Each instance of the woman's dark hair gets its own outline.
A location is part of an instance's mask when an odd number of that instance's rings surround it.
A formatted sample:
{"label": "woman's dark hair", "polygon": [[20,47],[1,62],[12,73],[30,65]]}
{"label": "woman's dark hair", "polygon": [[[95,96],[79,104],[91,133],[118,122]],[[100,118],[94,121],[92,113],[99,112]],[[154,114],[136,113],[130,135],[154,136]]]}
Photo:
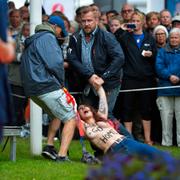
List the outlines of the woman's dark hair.
{"label": "woman's dark hair", "polygon": [[[90,105],[85,103],[81,103],[80,105],[79,103],[79,107],[81,105],[88,107],[89,107],[92,112],[95,119],[96,121],[98,118],[97,112],[99,111]],[[83,120],[83,119],[82,118],[82,120]]]}
{"label": "woman's dark hair", "polygon": [[[90,105],[85,103],[82,103],[78,105],[81,106],[82,105],[88,107],[92,112],[95,119],[96,119],[97,113],[97,109],[96,109]],[[83,119],[82,118],[82,120],[83,120]]]}

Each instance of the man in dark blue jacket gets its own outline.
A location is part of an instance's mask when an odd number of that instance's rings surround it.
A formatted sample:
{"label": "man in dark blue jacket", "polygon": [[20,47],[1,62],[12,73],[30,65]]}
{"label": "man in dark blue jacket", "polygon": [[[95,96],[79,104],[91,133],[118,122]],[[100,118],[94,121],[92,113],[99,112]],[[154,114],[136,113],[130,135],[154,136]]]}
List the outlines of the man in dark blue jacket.
{"label": "man in dark blue jacket", "polygon": [[[69,49],[68,59],[74,70],[79,73],[79,77],[81,81],[81,86],[83,90],[83,102],[97,108],[98,102],[98,97],[96,93],[95,89],[97,89],[102,85],[105,90],[107,98],[108,104],[108,118],[115,121],[115,118],[113,114],[113,111],[116,100],[119,93],[121,83],[120,81],[122,74],[122,67],[124,63],[124,55],[119,43],[118,43],[113,34],[103,30],[98,27],[98,18],[93,12],[92,8],[87,6],[81,10],[81,30],[72,36],[70,40]],[[94,156],[101,156],[102,152],[98,149],[94,147],[96,151]]]}
{"label": "man in dark blue jacket", "polygon": [[121,69],[124,62],[124,55],[119,43],[116,40],[113,34],[103,30],[98,27],[98,20],[96,16],[92,11],[91,7],[85,7],[81,12],[81,25],[82,29],[71,37],[70,41],[68,59],[74,70],[78,72],[83,83],[80,85],[84,87],[84,98],[86,102],[94,107],[97,107],[97,97],[94,88],[96,89],[103,84],[104,89],[105,89],[108,101],[108,118],[115,119],[113,115],[113,110],[116,100],[118,93],[119,95],[120,85]]}
{"label": "man in dark blue jacket", "polygon": [[[74,131],[76,125],[75,120],[75,113],[72,105],[67,102],[65,91],[63,90],[64,80],[64,72],[63,61],[62,53],[57,41],[56,37],[60,37],[60,34],[66,36],[67,33],[65,29],[63,20],[58,16],[51,16],[48,23],[45,23],[36,27],[36,33],[25,41],[25,49],[22,55],[21,64],[21,72],[22,80],[25,92],[27,96],[28,96],[44,110],[49,115],[52,120],[49,127],[48,138],[48,145],[43,150],[43,154],[52,159],[56,160],[57,162],[68,161],[67,152],[68,148],[73,137]],[[62,136],[60,149],[57,155],[54,148],[53,143],[54,137],[60,125],[60,120],[64,125],[62,132]]]}

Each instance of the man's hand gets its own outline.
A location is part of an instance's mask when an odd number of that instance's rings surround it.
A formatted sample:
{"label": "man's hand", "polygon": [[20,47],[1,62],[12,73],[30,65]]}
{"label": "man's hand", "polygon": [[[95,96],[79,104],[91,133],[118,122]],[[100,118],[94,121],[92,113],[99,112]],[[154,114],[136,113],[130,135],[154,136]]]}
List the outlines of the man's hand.
{"label": "man's hand", "polygon": [[100,87],[104,82],[104,80],[102,78],[95,74],[94,74],[90,77],[89,82],[97,91],[99,89]]}
{"label": "man's hand", "polygon": [[172,84],[176,84],[179,83],[180,80],[178,76],[172,75],[171,74],[170,78],[169,78]]}

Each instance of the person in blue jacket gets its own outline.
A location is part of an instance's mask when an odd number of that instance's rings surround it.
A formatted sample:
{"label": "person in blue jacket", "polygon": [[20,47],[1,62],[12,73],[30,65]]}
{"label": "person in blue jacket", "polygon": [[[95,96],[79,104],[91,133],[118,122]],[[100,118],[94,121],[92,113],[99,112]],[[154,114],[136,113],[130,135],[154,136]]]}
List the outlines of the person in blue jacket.
{"label": "person in blue jacket", "polygon": [[[25,49],[22,55],[20,68],[21,72],[22,83],[25,91],[25,94],[29,97],[43,109],[49,116],[52,120],[49,126],[48,135],[48,139],[47,146],[44,147],[43,151],[43,155],[58,162],[69,161],[67,154],[68,149],[73,136],[76,125],[75,118],[76,115],[73,109],[73,106],[67,102],[66,93],[64,89],[64,68],[63,64],[64,62],[61,49],[58,44],[57,38],[61,36],[67,36],[63,20],[58,16],[51,16],[48,22],[37,26],[34,35],[26,39],[25,44]],[[61,144],[58,154],[53,145],[56,132],[59,128],[60,123],[61,121],[64,125],[62,132]]]}
{"label": "person in blue jacket", "polygon": [[[175,112],[176,124],[176,128],[177,144],[179,148],[180,146],[180,92],[180,39],[180,29],[176,28],[173,28],[170,32],[169,37],[169,41],[165,47],[160,49],[157,56],[156,61],[156,72],[160,81],[158,83],[159,87],[166,87],[168,88],[160,89],[158,90],[158,94],[157,103],[160,113],[162,124],[162,145],[165,146],[169,146],[173,145],[173,132],[172,134],[173,126],[173,116]],[[171,87],[174,86],[174,88]]]}

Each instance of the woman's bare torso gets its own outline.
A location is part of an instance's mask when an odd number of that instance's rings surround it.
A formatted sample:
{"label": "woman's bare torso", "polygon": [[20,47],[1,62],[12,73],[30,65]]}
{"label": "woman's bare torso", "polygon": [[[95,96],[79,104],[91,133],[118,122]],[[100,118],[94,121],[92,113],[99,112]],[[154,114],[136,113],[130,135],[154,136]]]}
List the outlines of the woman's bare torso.
{"label": "woman's bare torso", "polygon": [[116,142],[118,139],[118,141],[124,138],[124,136],[118,133],[114,128],[109,125],[109,123],[105,122],[96,122],[96,123],[91,125],[86,123],[84,125],[85,129],[85,133],[88,139],[89,137],[90,141],[98,147],[105,152],[110,148],[112,144]]}

